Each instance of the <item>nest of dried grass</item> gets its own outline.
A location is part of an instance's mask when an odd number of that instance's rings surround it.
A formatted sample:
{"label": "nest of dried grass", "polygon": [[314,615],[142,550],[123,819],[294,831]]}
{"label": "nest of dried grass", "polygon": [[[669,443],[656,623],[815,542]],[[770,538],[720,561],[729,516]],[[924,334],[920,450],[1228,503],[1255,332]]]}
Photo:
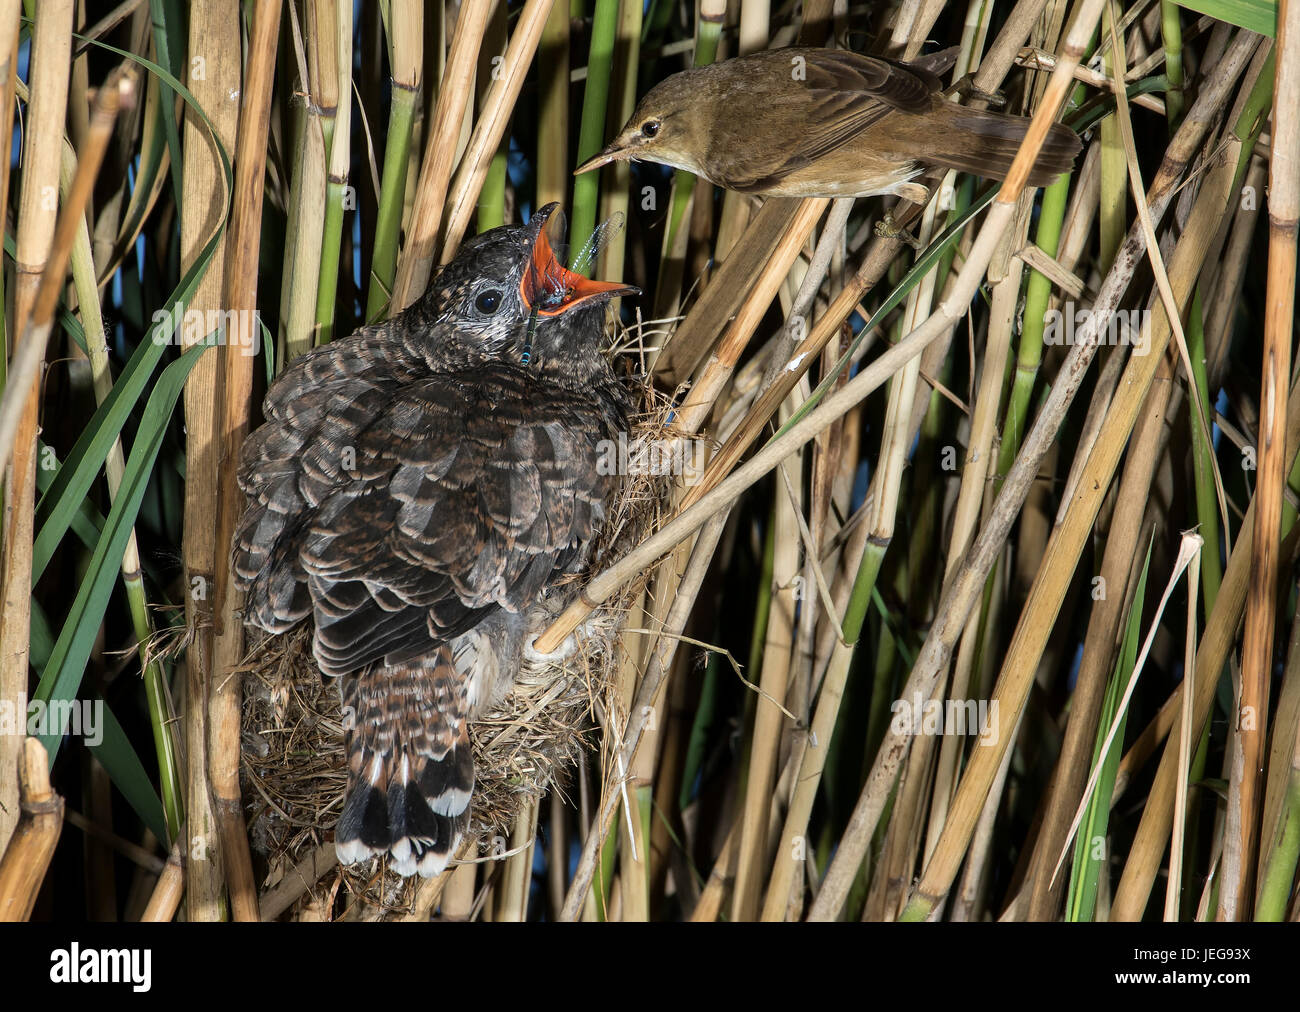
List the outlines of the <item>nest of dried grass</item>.
{"label": "nest of dried grass", "polygon": [[[339,692],[336,680],[322,678],[311,652],[311,630],[309,622],[291,633],[251,643],[244,671],[242,726],[242,777],[250,841],[255,857],[266,859],[263,881],[270,886],[313,851],[331,840],[347,781]],[[643,586],[634,581],[578,629],[578,649],[560,662],[527,662],[500,703],[470,726],[476,776],[470,831],[482,856],[498,854],[524,801],[564,788],[580,752],[594,744],[597,718],[622,726],[622,703],[612,686],[625,648],[620,634],[629,607]],[[646,472],[628,474],[612,507],[594,558],[597,567],[622,554],[657,527],[670,480],[666,475]],[[384,917],[411,912],[420,880],[399,877],[380,864],[378,868],[362,865],[339,869],[343,886],[361,905]],[[650,405],[633,423],[629,439],[664,442],[682,435],[669,430],[670,403],[647,384],[637,384],[637,403]],[[576,581],[555,597],[555,614],[579,588]]]}

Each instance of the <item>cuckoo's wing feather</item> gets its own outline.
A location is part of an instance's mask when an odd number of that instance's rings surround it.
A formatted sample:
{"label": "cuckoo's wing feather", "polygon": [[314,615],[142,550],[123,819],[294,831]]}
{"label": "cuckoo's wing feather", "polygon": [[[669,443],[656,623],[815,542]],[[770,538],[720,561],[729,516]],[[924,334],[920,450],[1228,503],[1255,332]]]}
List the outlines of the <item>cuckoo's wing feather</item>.
{"label": "cuckoo's wing feather", "polygon": [[236,541],[236,573],[250,591],[248,620],[280,629],[304,617],[307,599],[315,618],[317,659],[328,674],[355,671],[378,659],[415,656],[465,631],[497,608],[517,612],[525,608],[556,574],[577,567],[603,518],[602,505],[616,480],[596,466],[600,440],[615,438],[622,424],[621,403],[611,392],[571,391],[538,382],[522,369],[497,363],[446,374],[413,375],[385,362],[386,385],[356,367],[357,354],[339,356],[352,367],[339,375],[322,368],[319,353],[304,366],[294,365],[293,398],[278,384],[268,403],[268,424],[248,442],[240,479],[252,501]]}

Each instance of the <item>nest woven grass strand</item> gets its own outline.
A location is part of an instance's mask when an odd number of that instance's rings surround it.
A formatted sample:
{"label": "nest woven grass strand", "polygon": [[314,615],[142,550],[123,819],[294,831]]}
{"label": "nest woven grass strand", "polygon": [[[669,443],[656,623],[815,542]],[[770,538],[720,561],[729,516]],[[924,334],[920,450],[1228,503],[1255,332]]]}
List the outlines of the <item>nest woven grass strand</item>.
{"label": "nest woven grass strand", "polygon": [[[263,638],[252,644],[243,669],[242,776],[249,832],[254,854],[266,862],[260,876],[263,889],[271,887],[308,854],[330,841],[340,812],[347,776],[338,680],[322,677],[312,655],[312,625],[306,623],[288,634]],[[461,860],[501,857],[513,822],[526,799],[539,799],[554,789],[562,794],[581,751],[593,747],[598,714],[620,731],[626,722],[621,699],[611,689],[623,647],[621,631],[630,603],[644,585],[644,581],[630,583],[617,598],[596,612],[577,633],[577,648],[561,660],[542,663],[527,659],[503,698],[470,727],[476,779],[468,839],[477,843],[462,854]],[[593,567],[615,557],[656,528],[670,479],[653,468],[636,468],[621,485],[593,557]],[[334,869],[353,904],[360,902],[367,916],[396,917],[411,913],[421,879],[399,877],[378,860]],[[679,435],[668,430],[669,402],[638,383],[637,402],[655,405],[632,425],[631,439],[659,446]],[[547,603],[547,610],[557,615],[581,584],[574,579]],[[333,886],[326,877],[315,892],[328,894]]]}

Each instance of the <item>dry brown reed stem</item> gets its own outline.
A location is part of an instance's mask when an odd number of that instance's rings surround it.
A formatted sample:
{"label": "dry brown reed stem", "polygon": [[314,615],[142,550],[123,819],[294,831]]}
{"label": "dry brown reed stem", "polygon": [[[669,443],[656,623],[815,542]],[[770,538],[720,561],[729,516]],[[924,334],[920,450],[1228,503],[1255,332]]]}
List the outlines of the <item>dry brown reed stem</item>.
{"label": "dry brown reed stem", "polygon": [[317,41],[321,56],[320,63],[322,96],[333,106],[335,119],[329,161],[328,184],[346,186],[350,167],[351,137],[352,80],[353,6],[345,0],[334,0],[333,11],[329,0],[319,0],[322,7],[332,15]]}
{"label": "dry brown reed stem", "polygon": [[[29,80],[32,90],[26,121],[16,234],[12,321],[15,334],[24,332],[51,248],[57,211],[57,191],[67,93],[74,5],[71,0],[52,0],[39,5],[32,35]],[[0,667],[0,698],[20,713],[28,679],[35,459],[38,399],[35,389],[23,404],[11,470],[7,479],[2,564],[3,603],[0,609],[0,653],[6,660]],[[19,792],[17,773],[22,748],[20,735],[0,735],[0,847],[5,843],[17,819]],[[6,11],[16,26],[17,4],[9,4]]]}
{"label": "dry brown reed stem", "polygon": [[1254,575],[1248,592],[1241,660],[1241,689],[1235,732],[1230,738],[1231,766],[1218,920],[1240,920],[1250,916],[1255,851],[1259,837],[1260,799],[1272,666],[1282,500],[1288,466],[1285,442],[1285,399],[1290,377],[1300,209],[1300,0],[1283,0],[1279,13],[1268,196],[1269,244],[1259,407],[1258,468],[1255,502],[1257,507],[1252,553]]}
{"label": "dry brown reed stem", "polygon": [[[841,388],[824,399],[821,406],[808,414],[705,496],[592,580],[544,635],[560,642],[596,607],[632,576],[643,571],[664,553],[729,506],[742,492],[889,379],[904,364],[932,342],[947,335],[963,315],[1014,211],[1015,202],[1048,129],[1046,123],[1031,132],[1007,180],[1012,188],[996,200],[964,266],[938,311]],[[581,905],[595,862],[595,846],[585,853],[578,869],[586,874],[586,882],[575,881],[564,910],[573,918]],[[1045,104],[1039,116],[1050,122],[1064,97],[1065,83],[1047,96],[1057,104]],[[640,738],[639,710],[634,709],[627,739],[634,742]],[[544,640],[539,637],[538,648],[544,649]],[[614,807],[607,807],[611,819]]]}
{"label": "dry brown reed stem", "polygon": [[[646,714],[652,712],[680,641],[678,635],[690,617],[696,596],[709,567],[716,545],[725,524],[725,512],[705,519],[706,525],[697,539],[695,550],[679,585],[676,598],[664,620],[664,634],[659,637],[633,700],[618,752],[626,769],[630,766],[645,731]],[[561,921],[577,921],[588,895],[602,844],[610,829],[622,797],[621,786],[610,779],[602,794],[599,813],[587,835],[581,856],[559,917]]]}
{"label": "dry brown reed stem", "polygon": [[28,321],[9,367],[3,397],[0,401],[0,470],[7,466],[26,400],[37,393],[34,386],[44,358],[45,347],[52,329],[55,310],[66,281],[68,263],[79,228],[84,227],[85,213],[98,172],[111,137],[120,105],[135,100],[135,70],[119,68],[112,72],[97,94],[84,148],[77,159],[77,170],[58,221],[50,254]]}
{"label": "dry brown reed stem", "polygon": [[539,136],[546,139],[537,146],[537,206],[565,201],[571,174],[569,163],[569,115],[570,22],[568,4],[553,4],[543,35],[538,52]]}
{"label": "dry brown reed stem", "polygon": [[[1149,330],[1150,354],[1132,359],[1065,518],[1053,534],[1003,664],[995,694],[1002,714],[1018,717],[1065,592],[1138,413],[1170,337],[1170,327],[1161,303],[1157,303]],[[1040,460],[1061,418],[1058,395],[1068,401],[1082,375],[1075,369],[1079,359],[1091,357],[1096,320],[1108,318],[1118,301],[1114,293],[1126,283],[1146,242],[1142,221],[1136,222],[1121,250],[1097,300],[1097,311],[1066,363],[1019,456],[993,512],[996,523],[988,525],[972,550],[972,562],[981,560],[991,532],[1010,521],[1002,509],[1009,488],[1022,476],[1022,465]],[[953,816],[914,896],[917,914],[937,903],[950,886],[969,835],[1008,742],[1001,739],[991,747],[975,751],[953,804]],[[1203,187],[1195,212],[1171,259],[1169,275],[1181,306],[1187,298],[1203,263],[1205,248],[1231,203],[1227,197],[1236,163],[1231,153]],[[1152,220],[1162,217],[1181,169],[1168,154],[1152,187],[1150,204]],[[933,654],[933,634],[920,654],[925,664]],[[965,588],[974,599],[979,588]]]}
{"label": "dry brown reed stem", "polygon": [[[225,566],[225,552],[217,550],[215,503],[219,495],[218,462],[220,438],[217,386],[221,356],[218,348],[203,352],[187,378],[184,395],[186,434],[186,477],[182,553],[186,587],[186,627],[191,640],[186,650],[184,696],[196,705],[184,705],[185,783],[187,854],[196,840],[203,845],[219,836],[208,777],[208,714],[206,704],[213,679],[213,599],[218,557]],[[188,270],[216,231],[225,227],[231,199],[217,147],[233,153],[240,110],[241,69],[239,61],[215,58],[215,54],[242,51],[239,6],[227,0],[196,0],[190,7],[189,53],[208,56],[206,75],[189,81],[192,93],[207,115],[211,129],[187,105],[184,127],[183,199],[180,226],[182,270]],[[185,900],[188,921],[209,921],[221,919],[224,905],[220,863],[210,859],[185,861]],[[222,237],[188,307],[206,320],[211,311],[222,311],[227,236]],[[187,348],[199,339],[199,328],[182,327],[181,338]]]}
{"label": "dry brown reed stem", "polygon": [[137,865],[141,870],[156,875],[163,870],[165,862],[155,854],[152,849],[148,849],[114,834],[102,821],[96,821],[101,813],[97,808],[92,811],[93,819],[73,809],[67,809],[64,814],[65,822],[84,833],[95,842],[102,845],[104,850],[116,852]]}
{"label": "dry brown reed stem", "polygon": [[[757,870],[766,853],[765,843],[772,782],[781,738],[781,710],[770,701],[785,699],[793,609],[792,590],[773,595],[780,615],[769,623],[759,690],[766,696],[758,705],[736,861],[735,919],[751,919],[757,915],[760,898]],[[692,402],[681,412],[681,426],[688,431],[701,427],[763,313],[760,308],[769,304],[777,286],[790,269],[807,232],[811,230],[826,201],[805,201],[773,258],[752,289],[751,296],[705,369],[704,376],[694,389]],[[835,201],[790,311],[790,320],[805,319],[828,271],[833,251],[840,246],[852,200]],[[779,558],[773,580],[778,588],[786,588],[798,567],[798,514],[779,507],[778,520],[790,537],[777,536]],[[725,512],[718,518],[717,533],[699,539],[693,549],[693,564],[707,566],[716,546]],[[699,581],[677,591],[676,613],[688,617]],[[776,349],[789,342],[790,323],[777,340]],[[761,384],[771,383],[774,354]],[[660,657],[661,636],[650,647]],[[669,633],[675,637],[682,631],[679,627]],[[690,594],[690,600],[682,601],[682,593]],[[819,553],[814,549],[808,553],[814,559]]]}
{"label": "dry brown reed stem", "polygon": [[820,217],[830,202],[815,198],[802,201],[790,225],[761,271],[750,279],[748,295],[682,404],[677,424],[682,432],[693,432],[703,427],[719,396],[733,375],[736,363],[752,337]]}
{"label": "dry brown reed stem", "polygon": [[494,0],[466,0],[460,8],[445,70],[439,86],[437,103],[432,126],[428,131],[415,200],[408,224],[407,239],[400,255],[394,289],[390,303],[390,316],[410,305],[426,288],[433,267],[437,242],[459,137],[473,89],[473,72]]}
{"label": "dry brown reed stem", "polygon": [[173,845],[145,909],[140,918],[141,922],[169,922],[173,920],[178,909],[184,892],[185,876],[181,849],[184,839],[182,835]]}
{"label": "dry brown reed stem", "polygon": [[803,202],[794,198],[768,198],[750,223],[736,247],[721,265],[714,270],[710,280],[662,350],[647,354],[647,368],[658,377],[666,388],[674,388],[687,380],[709,351],[718,335],[722,334],[748,293],[750,280],[767,262],[783,236],[787,235]]}
{"label": "dry brown reed stem", "polygon": [[[765,921],[783,920],[786,916],[795,876],[802,873],[805,862],[795,858],[796,839],[805,835],[832,740],[854,653],[854,647],[835,634],[826,673],[817,696],[817,703],[794,781],[794,785],[775,855],[775,863],[768,881],[761,917]],[[869,526],[865,521],[857,525],[844,549],[845,564],[835,595],[835,610],[829,619],[842,615],[848,604],[859,562],[866,546]]]}
{"label": "dry brown reed stem", "polygon": [[[731,469],[762,431],[768,420],[840,327],[841,323],[885,273],[903,244],[897,239],[881,239],[874,243],[853,279],[839,294],[813,330],[796,349],[790,360],[795,368],[782,373],[779,383],[766,390],[725,446],[715,455],[705,475],[687,496],[683,506],[692,506]],[[992,89],[998,85],[1013,63],[1015,55],[1046,0],[1021,0],[983,61],[974,82],[980,89]],[[1043,137],[1049,124],[1042,127]]]}
{"label": "dry brown reed stem", "polygon": [[[1085,636],[1083,657],[1060,755],[1057,775],[1053,780],[1027,881],[1031,891],[1027,916],[1034,920],[1055,919],[1064,881],[1053,882],[1050,869],[1062,847],[1071,815],[1077,807],[1094,744],[1097,719],[1113,663],[1117,629],[1126,608],[1125,585],[1129,580],[1142,526],[1149,504],[1149,489],[1168,434],[1166,419],[1173,378],[1170,361],[1161,363],[1157,382],[1143,406],[1143,416],[1135,428],[1131,452],[1125,464],[1110,525],[1100,573],[1107,591],[1105,597],[1093,604]],[[1255,50],[1255,40],[1243,34],[1216,69],[1213,80],[1207,83],[1207,99],[1188,113],[1199,123],[1198,133],[1208,129]],[[1185,161],[1193,149],[1180,141],[1174,158]],[[1068,499],[1061,506],[1063,515],[1078,483],[1071,477]],[[1087,455],[1079,463],[1079,474],[1086,465]]]}
{"label": "dry brown reed stem", "polygon": [[0,860],[0,922],[20,922],[29,919],[61,832],[64,804],[62,797],[52,791],[49,779],[49,763],[46,751],[37,738],[16,736],[23,745],[19,764],[20,806],[15,806],[18,821]]}
{"label": "dry brown reed stem", "polygon": [[[928,636],[901,696],[908,698],[919,691],[925,699],[932,694],[996,556],[1036,474],[1039,462],[1052,444],[1058,423],[1084,376],[1091,354],[1086,343],[1075,347],[1005,483],[989,519],[962,568],[949,584]],[[921,329],[940,318],[949,317],[954,322],[965,310],[1003,232],[1013,219],[1016,203],[1038,151],[1072,84],[1071,68],[1079,62],[1102,10],[1103,0],[1084,0],[1064,41],[1063,53],[1019,152],[949,296],[940,303],[939,310]],[[883,742],[817,898],[809,914],[809,920],[830,920],[837,917],[870,841],[888,793],[911,741],[891,730]]]}
{"label": "dry brown reed stem", "polygon": [[873,243],[856,274],[839,293],[811,331],[795,348],[788,361],[780,364],[778,377],[760,396],[723,447],[714,455],[705,473],[684,499],[683,509],[694,505],[732,469],[764,428],[781,403],[787,398],[823,349],[839,331],[844,319],[854,310],[865,295],[884,275],[902,245],[899,239],[880,239]]}
{"label": "dry brown reed stem", "polygon": [[[4,136],[13,137],[13,123],[16,107],[15,94],[18,82],[16,71],[18,54],[19,20],[21,12],[20,0],[0,0],[0,130],[4,130]],[[11,159],[2,159],[0,163],[0,221],[8,221]],[[4,832],[0,832],[1,840]]]}
{"label": "dry brown reed stem", "polygon": [[82,37],[76,41],[73,52],[75,57],[79,57],[91,46],[92,42],[101,38],[115,28],[145,2],[145,0],[124,0],[95,23],[82,29],[79,33]]}
{"label": "dry brown reed stem", "polygon": [[[218,474],[234,475],[250,421],[254,356],[248,353],[256,340],[257,274],[272,89],[282,0],[261,0],[254,9],[248,48],[243,108],[236,141],[234,196],[225,267],[225,303],[233,319],[222,355],[219,410],[223,419]],[[206,744],[209,776],[220,839],[217,848],[230,896],[230,914],[233,920],[257,921],[257,900],[239,785],[241,676],[237,673],[243,651],[242,596],[231,587],[229,562],[226,556],[243,503],[238,484],[228,478],[220,484],[216,547],[221,561],[216,570],[214,673],[207,701],[209,724]],[[210,841],[201,841],[200,853],[212,854]]]}
{"label": "dry brown reed stem", "polygon": [[317,847],[285,873],[278,883],[259,897],[259,910],[262,921],[273,921],[292,906],[303,894],[311,891],[319,880],[338,865],[334,844],[330,842]]}
{"label": "dry brown reed stem", "polygon": [[1266,787],[1260,838],[1262,842],[1257,870],[1258,880],[1263,884],[1269,860],[1276,857],[1278,845],[1284,835],[1288,809],[1287,798],[1298,772],[1296,761],[1300,756],[1296,749],[1300,744],[1300,664],[1300,600],[1293,617],[1284,670],[1270,737]]}
{"label": "dry brown reed stem", "polygon": [[[812,229],[829,201],[810,198],[798,204],[788,225],[757,278],[748,278],[748,297],[740,308],[721,342],[706,364],[702,378],[696,383],[679,413],[675,425],[683,433],[697,431],[703,426],[720,394],[733,374],[736,362],[748,343]],[[591,610],[584,611],[572,625],[562,626],[561,622],[579,615],[583,605],[581,597],[537,639],[536,647],[543,652],[554,651]]]}
{"label": "dry brown reed stem", "polygon": [[477,201],[491,161],[498,149],[545,27],[554,0],[528,0],[519,16],[504,57],[501,76],[493,83],[467,149],[462,158],[447,201],[447,222],[439,260],[444,265],[453,258],[476,212]]}

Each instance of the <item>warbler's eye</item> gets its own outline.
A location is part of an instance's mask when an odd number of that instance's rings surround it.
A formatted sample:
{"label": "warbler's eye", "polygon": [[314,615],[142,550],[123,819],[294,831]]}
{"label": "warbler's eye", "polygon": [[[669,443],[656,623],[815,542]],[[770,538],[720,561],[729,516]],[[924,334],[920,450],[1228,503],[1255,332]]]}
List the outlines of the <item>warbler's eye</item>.
{"label": "warbler's eye", "polygon": [[502,303],[502,292],[498,290],[493,289],[482,292],[478,295],[475,301],[475,307],[481,313],[488,315],[495,313]]}
{"label": "warbler's eye", "polygon": [[642,135],[647,138],[652,138],[656,136],[660,129],[660,121],[652,119],[646,121],[642,126],[641,131]]}

